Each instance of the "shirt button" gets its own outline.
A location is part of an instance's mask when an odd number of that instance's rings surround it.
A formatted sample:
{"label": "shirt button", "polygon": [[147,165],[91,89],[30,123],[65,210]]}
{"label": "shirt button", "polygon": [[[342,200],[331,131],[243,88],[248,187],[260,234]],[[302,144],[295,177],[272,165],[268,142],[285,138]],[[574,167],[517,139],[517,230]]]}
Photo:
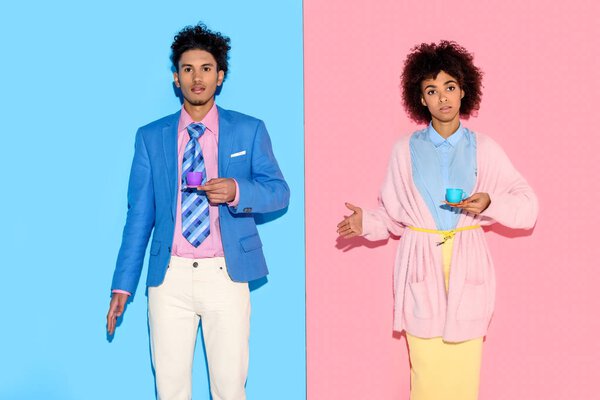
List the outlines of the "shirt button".
{"label": "shirt button", "polygon": [[198,265],[198,263],[197,262],[193,262],[193,264],[192,264],[195,269]]}

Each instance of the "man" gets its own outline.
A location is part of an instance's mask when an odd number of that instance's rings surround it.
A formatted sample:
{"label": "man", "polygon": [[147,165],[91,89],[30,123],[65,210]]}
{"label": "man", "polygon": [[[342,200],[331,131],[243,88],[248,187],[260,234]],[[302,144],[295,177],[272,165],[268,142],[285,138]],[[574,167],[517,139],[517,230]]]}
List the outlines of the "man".
{"label": "man", "polygon": [[[184,107],[178,112],[138,129],[128,191],[128,213],[112,285],[113,292],[107,317],[107,329],[111,335],[130,295],[134,293],[140,277],[146,247],[153,230],[147,279],[150,337],[159,400],[191,399],[191,373],[198,324],[201,320],[208,362],[211,392],[214,400],[245,400],[245,384],[247,373],[250,306],[248,282],[266,275],[267,269],[253,214],[273,212],[288,207],[289,191],[273,154],[269,137],[263,121],[215,106],[215,93],[227,76],[229,39],[200,25],[185,28],[177,34],[171,47],[175,85],[181,90]],[[188,182],[189,172],[199,173],[201,180],[199,187]]]}

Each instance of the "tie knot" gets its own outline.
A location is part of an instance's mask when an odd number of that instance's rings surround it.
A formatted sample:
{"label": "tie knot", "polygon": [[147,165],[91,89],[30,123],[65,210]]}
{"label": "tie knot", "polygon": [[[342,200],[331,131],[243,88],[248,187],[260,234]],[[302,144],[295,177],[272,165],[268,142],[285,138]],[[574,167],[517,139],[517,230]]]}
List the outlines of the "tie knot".
{"label": "tie knot", "polygon": [[187,129],[188,133],[192,139],[196,139],[198,138],[205,132],[206,126],[201,123],[193,123],[189,125],[188,125]]}

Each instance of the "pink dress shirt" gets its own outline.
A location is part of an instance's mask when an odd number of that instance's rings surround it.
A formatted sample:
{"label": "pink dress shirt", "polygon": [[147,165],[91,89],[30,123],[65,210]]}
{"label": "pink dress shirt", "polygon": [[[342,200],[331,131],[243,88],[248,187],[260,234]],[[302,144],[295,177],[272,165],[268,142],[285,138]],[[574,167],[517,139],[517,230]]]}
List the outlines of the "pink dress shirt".
{"label": "pink dress shirt", "polygon": [[[203,258],[220,257],[224,255],[221,239],[218,206],[209,205],[210,235],[196,248],[189,243],[182,234],[181,195],[181,186],[182,180],[181,173],[182,161],[185,148],[190,139],[187,129],[188,125],[195,122],[182,106],[178,129],[178,188],[175,230],[172,248],[172,255],[192,259]],[[218,112],[217,107],[214,103],[212,108],[200,122],[206,126],[204,134],[198,138],[203,154],[206,169],[207,181],[214,178],[218,178],[218,139],[219,135]],[[236,206],[239,201],[239,189],[236,181],[236,197],[229,205]]]}
{"label": "pink dress shirt", "polygon": [[[219,206],[209,205],[210,233],[197,249],[189,243],[182,234],[181,201],[181,186],[182,180],[181,173],[182,161],[185,148],[190,139],[187,129],[188,125],[195,122],[186,110],[182,107],[178,128],[177,144],[178,152],[178,190],[175,229],[171,255],[192,259],[201,258],[222,257],[224,254],[221,239],[219,220]],[[219,131],[218,110],[215,103],[212,108],[200,122],[206,126],[204,134],[198,138],[202,151],[205,163],[207,181],[214,178],[218,178],[218,143]],[[239,202],[239,187],[236,180],[236,197],[228,205],[235,207]],[[131,294],[126,291],[115,289],[112,293],[120,293]]]}

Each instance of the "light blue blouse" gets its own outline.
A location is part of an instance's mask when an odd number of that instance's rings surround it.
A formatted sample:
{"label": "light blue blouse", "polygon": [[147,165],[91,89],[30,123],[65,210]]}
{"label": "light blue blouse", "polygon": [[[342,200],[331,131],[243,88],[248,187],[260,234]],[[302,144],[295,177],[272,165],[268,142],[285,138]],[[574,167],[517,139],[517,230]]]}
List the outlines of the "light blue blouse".
{"label": "light blue blouse", "polygon": [[475,184],[477,172],[476,153],[476,142],[474,133],[460,124],[456,132],[446,139],[439,135],[430,123],[427,128],[414,133],[410,140],[410,149],[413,179],[416,186],[428,207],[435,221],[438,230],[450,230],[455,228],[461,213],[460,209],[450,207],[442,203],[445,197],[446,188],[459,188],[471,195]]}

